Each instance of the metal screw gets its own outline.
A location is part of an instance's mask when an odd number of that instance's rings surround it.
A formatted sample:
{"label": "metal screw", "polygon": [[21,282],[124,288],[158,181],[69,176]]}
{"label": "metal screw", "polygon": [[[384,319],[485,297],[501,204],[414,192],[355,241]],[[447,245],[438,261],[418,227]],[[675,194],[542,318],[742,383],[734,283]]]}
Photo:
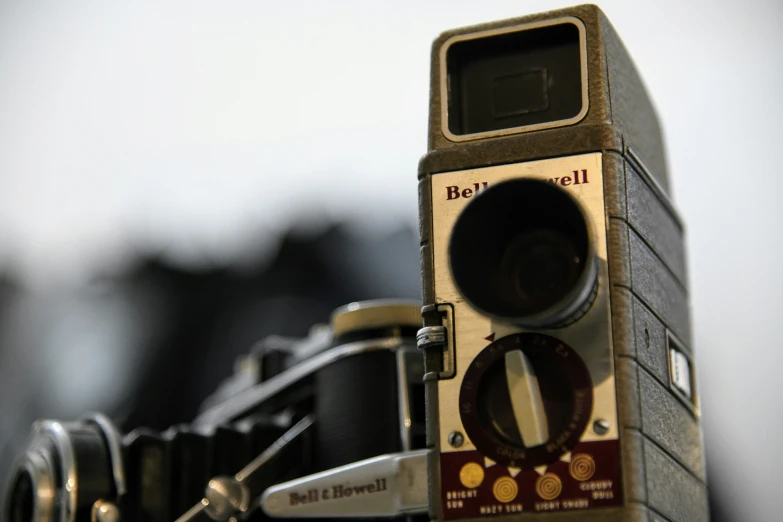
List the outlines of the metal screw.
{"label": "metal screw", "polygon": [[214,520],[221,521],[227,521],[232,517],[239,513],[243,513],[247,511],[250,499],[250,493],[246,486],[239,481],[232,477],[219,476],[210,480],[205,491],[205,497],[209,502],[205,510],[207,515]]}
{"label": "metal screw", "polygon": [[448,441],[451,446],[457,448],[462,446],[464,442],[464,438],[463,434],[457,431],[453,431],[455,432],[450,433],[448,437]]}
{"label": "metal screw", "polygon": [[118,508],[115,504],[101,500],[99,500],[94,503],[92,510],[92,522],[119,522],[120,518],[120,513]]}
{"label": "metal screw", "polygon": [[610,426],[609,422],[603,419],[597,419],[593,424],[593,429],[596,434],[600,435],[604,435],[609,432]]}

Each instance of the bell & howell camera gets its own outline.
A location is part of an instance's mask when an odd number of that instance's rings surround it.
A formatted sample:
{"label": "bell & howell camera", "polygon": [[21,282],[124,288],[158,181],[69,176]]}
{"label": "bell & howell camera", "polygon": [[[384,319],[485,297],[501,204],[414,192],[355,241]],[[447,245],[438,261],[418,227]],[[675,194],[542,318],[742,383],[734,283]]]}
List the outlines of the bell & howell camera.
{"label": "bell & howell camera", "polygon": [[682,222],[671,201],[662,137],[651,102],[624,46],[603,12],[589,5],[446,32],[433,43],[428,153],[420,162],[419,187],[424,327],[418,341],[425,354],[431,515],[437,520],[471,520],[500,516],[511,520],[696,522],[708,519],[698,391],[695,383]]}

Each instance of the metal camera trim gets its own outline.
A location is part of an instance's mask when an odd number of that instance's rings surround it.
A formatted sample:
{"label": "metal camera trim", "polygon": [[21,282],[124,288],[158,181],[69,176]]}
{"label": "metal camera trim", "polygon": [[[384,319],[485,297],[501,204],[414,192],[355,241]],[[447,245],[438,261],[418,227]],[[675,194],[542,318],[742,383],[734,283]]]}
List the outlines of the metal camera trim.
{"label": "metal camera trim", "polygon": [[[561,299],[549,307],[537,313],[525,317],[521,320],[515,316],[506,316],[490,313],[475,305],[460,288],[459,279],[455,277],[452,263],[450,246],[456,224],[473,202],[468,203],[461,211],[452,225],[447,246],[448,270],[454,286],[468,305],[477,313],[493,320],[533,329],[558,329],[569,325],[581,318],[584,314],[576,315],[582,307],[589,303],[585,311],[591,306],[593,301],[589,298],[599,283],[595,228],[587,208],[575,197],[567,191],[555,185],[554,188],[564,194],[577,209],[584,220],[587,238],[587,246],[585,266],[579,278],[570,291]],[[515,177],[500,182],[492,186],[488,191],[502,189],[503,184],[521,180],[530,180],[543,183],[549,182],[531,177]],[[475,197],[485,197],[485,193]]]}
{"label": "metal camera trim", "polygon": [[100,413],[87,413],[78,420],[94,425],[98,427],[105,441],[109,454],[112,470],[112,475],[118,498],[121,497],[127,492],[125,472],[122,458],[121,443],[122,437],[108,417]]}
{"label": "metal camera trim", "polygon": [[[586,31],[583,21],[571,15],[550,20],[519,25],[511,27],[489,30],[451,37],[443,44],[440,50],[440,85],[441,107],[441,131],[448,140],[454,142],[463,142],[485,138],[503,136],[566,126],[576,124],[586,116],[589,109],[589,97],[587,81],[587,52]],[[448,50],[456,43],[557,25],[569,23],[577,27],[579,36],[581,78],[582,88],[582,108],[576,116],[567,119],[497,130],[461,135],[453,134],[449,128],[449,95],[450,91],[447,58]]]}
{"label": "metal camera trim", "polygon": [[259,404],[330,364],[344,358],[368,352],[386,350],[394,351],[401,350],[416,351],[415,343],[399,337],[387,337],[346,343],[318,354],[307,360],[274,377],[246,389],[234,396],[231,401],[218,404],[202,411],[190,425],[197,433],[209,433],[222,423],[231,422],[254,408]]}
{"label": "metal camera trim", "polygon": [[[6,516],[11,505],[10,498],[15,492],[20,473],[27,473],[33,485],[32,494],[34,498],[32,521],[45,522],[56,520],[60,522],[74,522],[76,514],[78,485],[74,452],[68,435],[64,427],[60,422],[47,420],[36,422],[25,452],[12,468],[14,470],[12,487],[7,490],[5,502]],[[56,464],[60,466],[61,484],[55,483],[55,468]],[[52,442],[57,451],[48,446]]]}
{"label": "metal camera trim", "polygon": [[36,452],[25,456],[23,460],[14,465],[11,484],[6,495],[5,516],[10,519],[11,504],[8,500],[12,494],[16,493],[18,482],[23,474],[27,475],[31,483],[33,500],[31,522],[49,522],[54,512],[56,489],[53,483],[53,477],[48,463],[42,454]]}

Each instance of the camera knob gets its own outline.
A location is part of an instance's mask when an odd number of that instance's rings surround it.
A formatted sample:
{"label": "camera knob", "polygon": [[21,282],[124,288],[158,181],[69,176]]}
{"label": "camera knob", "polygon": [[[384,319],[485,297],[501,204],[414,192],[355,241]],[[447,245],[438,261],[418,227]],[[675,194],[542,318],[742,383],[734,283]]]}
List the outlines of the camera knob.
{"label": "camera knob", "polygon": [[403,328],[408,334],[411,330],[415,338],[415,331],[422,326],[421,303],[409,300],[388,300],[384,299],[355,302],[339,308],[333,312],[331,319],[331,326],[335,340],[340,342],[358,340],[362,338],[385,337],[390,334],[399,336]]}
{"label": "camera knob", "polygon": [[506,384],[516,427],[521,437],[521,442],[527,447],[534,447],[545,443],[549,438],[546,410],[542,397],[537,375],[533,366],[529,359],[522,350],[513,350],[505,353],[504,359]]}
{"label": "camera knob", "polygon": [[466,432],[477,449],[493,460],[513,467],[529,469],[556,461],[577,444],[589,421],[592,411],[592,384],[588,370],[579,355],[565,343],[555,337],[538,333],[516,333],[492,342],[473,361],[466,371],[460,391],[460,415]]}

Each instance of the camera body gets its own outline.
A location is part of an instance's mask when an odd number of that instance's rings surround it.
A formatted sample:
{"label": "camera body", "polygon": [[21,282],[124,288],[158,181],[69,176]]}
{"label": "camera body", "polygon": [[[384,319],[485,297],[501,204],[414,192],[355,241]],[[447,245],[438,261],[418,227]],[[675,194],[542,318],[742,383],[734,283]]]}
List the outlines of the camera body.
{"label": "camera body", "polygon": [[[163,432],[138,427],[125,435],[103,414],[88,414],[75,421],[42,420],[35,423],[26,446],[12,467],[0,519],[6,522],[114,522],[118,520],[152,522],[203,520],[268,520],[257,499],[275,484],[385,454],[419,449],[424,446],[423,365],[414,340],[421,321],[419,302],[395,299],[354,302],[334,311],[328,324],[315,324],[306,338],[266,337],[237,361],[236,369],[204,403],[200,414],[190,423],[173,426]],[[297,516],[306,508],[333,519],[335,497],[313,496],[308,487],[303,494],[286,494],[281,516]],[[338,482],[329,486],[348,498],[352,490],[349,484]],[[381,482],[384,486],[370,501],[392,488]]]}
{"label": "camera body", "polygon": [[705,472],[690,326],[683,224],[670,200],[663,141],[656,114],[626,49],[601,10],[587,5],[445,32],[433,44],[428,152],[419,163],[419,190],[424,329],[418,335],[425,357],[431,516],[439,521],[504,516],[518,520],[647,521],[695,522],[708,520]]}

